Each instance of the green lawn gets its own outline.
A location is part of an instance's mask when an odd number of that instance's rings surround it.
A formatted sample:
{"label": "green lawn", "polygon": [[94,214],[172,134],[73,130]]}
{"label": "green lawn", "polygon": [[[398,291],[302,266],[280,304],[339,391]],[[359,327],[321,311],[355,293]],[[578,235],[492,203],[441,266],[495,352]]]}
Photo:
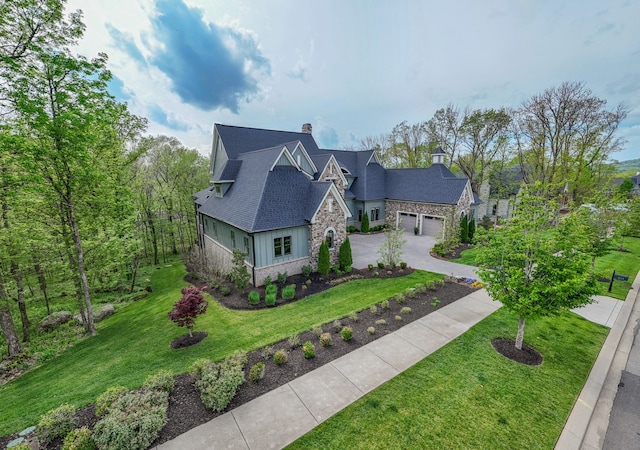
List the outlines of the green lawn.
{"label": "green lawn", "polygon": [[466,449],[512,449],[553,448],[566,420],[608,333],[608,329],[568,312],[558,317],[527,321],[525,341],[540,350],[545,359],[541,366],[531,367],[515,363],[495,352],[490,342],[493,337],[515,337],[518,319],[501,309],[449,344],[340,412],[292,444],[289,449],[342,448],[383,449],[393,448]]}
{"label": "green lawn", "polygon": [[[612,249],[609,254],[596,259],[595,269],[597,274],[610,278],[614,269],[619,274],[629,275],[629,282],[614,281],[612,292],[608,292],[609,283],[599,283],[600,295],[604,295],[619,299],[624,300],[632,283],[640,269],[640,238],[628,238],[625,238],[624,248],[630,252],[622,252]],[[474,266],[476,265],[475,258],[480,249],[476,247],[462,251],[462,257],[451,261]],[[618,248],[619,242],[613,247]]]}
{"label": "green lawn", "polygon": [[206,314],[197,320],[195,330],[209,332],[208,338],[195,346],[178,350],[170,349],[169,342],[187,331],[168,320],[167,313],[181,296],[180,291],[185,270],[180,263],[156,271],[152,278],[153,294],[124,308],[113,316],[98,324],[98,336],[83,340],[62,354],[5,386],[0,387],[0,436],[23,429],[37,422],[41,414],[67,401],[79,407],[93,402],[95,398],[110,386],[121,385],[131,388],[140,387],[145,377],[161,369],[168,369],[176,373],[184,372],[196,358],[205,357],[215,360],[222,359],[238,349],[247,351],[259,348],[362,309],[379,302],[421,282],[443,276],[419,271],[402,278],[358,280],[340,285],[324,292],[285,306],[257,311],[230,311],[212,301]]}

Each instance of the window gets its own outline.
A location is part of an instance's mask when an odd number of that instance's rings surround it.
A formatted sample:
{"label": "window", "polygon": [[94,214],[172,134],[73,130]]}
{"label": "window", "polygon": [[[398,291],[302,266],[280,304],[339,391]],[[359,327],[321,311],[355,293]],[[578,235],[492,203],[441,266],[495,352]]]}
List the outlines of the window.
{"label": "window", "polygon": [[244,238],[243,236],[244,250],[247,255],[250,254],[249,247],[249,238],[245,236]]}
{"label": "window", "polygon": [[274,257],[278,257],[291,254],[291,236],[285,236],[284,238],[282,237],[274,238]]}
{"label": "window", "polygon": [[236,249],[236,238],[235,233],[232,229],[230,233],[231,236],[232,248]]}
{"label": "window", "polygon": [[212,223],[211,221],[214,236],[217,240],[218,235],[217,234],[217,223],[212,221]]}
{"label": "window", "polygon": [[329,248],[333,248],[334,244],[334,231],[332,230],[328,230],[325,235],[325,239]]}
{"label": "window", "polygon": [[222,197],[222,190],[220,185],[215,185],[215,195],[218,197]]}
{"label": "window", "polygon": [[371,221],[375,221],[379,220],[380,208],[372,208],[371,211]]}
{"label": "window", "polygon": [[363,211],[362,209],[358,209],[358,221],[360,222],[362,221]]}
{"label": "window", "polygon": [[328,199],[327,202],[327,210],[328,212],[332,212],[333,210],[333,199]]}

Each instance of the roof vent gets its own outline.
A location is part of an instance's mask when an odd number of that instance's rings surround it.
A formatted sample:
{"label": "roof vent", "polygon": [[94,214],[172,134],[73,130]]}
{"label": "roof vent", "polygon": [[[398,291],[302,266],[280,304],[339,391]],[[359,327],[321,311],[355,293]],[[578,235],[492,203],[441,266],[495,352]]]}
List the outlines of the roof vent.
{"label": "roof vent", "polygon": [[306,123],[302,125],[302,133],[311,134],[312,134],[312,126],[310,123]]}

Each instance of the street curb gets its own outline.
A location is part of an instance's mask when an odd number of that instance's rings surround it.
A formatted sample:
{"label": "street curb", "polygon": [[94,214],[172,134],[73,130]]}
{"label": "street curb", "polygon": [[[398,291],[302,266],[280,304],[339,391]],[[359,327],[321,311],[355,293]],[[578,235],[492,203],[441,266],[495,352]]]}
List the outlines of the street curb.
{"label": "street curb", "polygon": [[573,407],[555,447],[556,450],[598,450],[602,448],[609,421],[609,416],[617,390],[617,386],[621,378],[621,374],[625,367],[633,341],[633,332],[637,320],[630,320],[632,315],[637,318],[640,313],[640,304],[636,301],[640,295],[640,271],[635,279],[616,320],[608,335],[585,384]]}

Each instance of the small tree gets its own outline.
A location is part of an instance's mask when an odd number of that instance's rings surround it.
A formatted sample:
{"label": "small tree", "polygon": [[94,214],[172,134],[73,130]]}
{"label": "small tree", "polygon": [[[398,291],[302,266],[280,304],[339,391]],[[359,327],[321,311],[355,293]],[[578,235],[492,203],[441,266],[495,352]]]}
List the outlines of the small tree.
{"label": "small tree", "polygon": [[460,220],[460,242],[463,243],[468,243],[469,239],[469,236],[468,219],[466,215],[463,215]]}
{"label": "small tree", "polygon": [[380,257],[382,262],[387,265],[392,266],[396,265],[400,260],[403,253],[402,247],[407,241],[404,235],[404,229],[400,227],[400,219],[396,225],[393,216],[389,215],[386,219],[387,226],[386,239],[379,250]]}
{"label": "small tree", "polygon": [[328,245],[326,241],[323,241],[321,245],[319,250],[318,263],[318,272],[323,275],[328,274],[331,268],[330,254]]}
{"label": "small tree", "polygon": [[234,249],[233,254],[233,262],[232,260],[233,267],[230,276],[231,280],[234,284],[237,289],[241,290],[245,290],[249,285],[250,275],[245,264],[246,253],[245,253],[238,249]]}
{"label": "small tree", "polygon": [[175,322],[181,327],[187,327],[189,332],[189,336],[193,337],[192,330],[195,324],[195,320],[197,316],[205,313],[209,302],[204,299],[202,292],[206,287],[199,288],[192,286],[181,289],[183,296],[178,302],[174,303],[174,308],[168,314],[169,319]]}
{"label": "small tree", "polygon": [[341,268],[344,269],[349,266],[349,267],[353,265],[352,254],[349,237],[346,237],[345,241],[340,245],[339,252],[339,260]]}
{"label": "small tree", "polygon": [[626,179],[619,185],[618,190],[618,192],[625,198],[630,198],[634,186],[632,181],[630,179]]}
{"label": "small tree", "polygon": [[370,230],[369,220],[367,212],[364,212],[361,223],[361,232],[364,233],[368,233]]}
{"label": "small tree", "polygon": [[486,289],[493,299],[500,302],[510,311],[520,317],[515,347],[522,350],[526,318],[556,314],[563,310],[574,308],[590,303],[592,295],[597,292],[596,281],[590,269],[590,255],[586,241],[588,236],[579,216],[574,214],[564,217],[556,227],[552,227],[556,206],[545,199],[541,183],[537,183],[532,187],[523,190],[521,201],[516,215],[496,231],[478,230],[480,246],[477,258],[479,275],[488,284]]}
{"label": "small tree", "polygon": [[473,244],[473,240],[475,235],[476,227],[475,223],[475,219],[471,219],[468,223],[468,242]]}

